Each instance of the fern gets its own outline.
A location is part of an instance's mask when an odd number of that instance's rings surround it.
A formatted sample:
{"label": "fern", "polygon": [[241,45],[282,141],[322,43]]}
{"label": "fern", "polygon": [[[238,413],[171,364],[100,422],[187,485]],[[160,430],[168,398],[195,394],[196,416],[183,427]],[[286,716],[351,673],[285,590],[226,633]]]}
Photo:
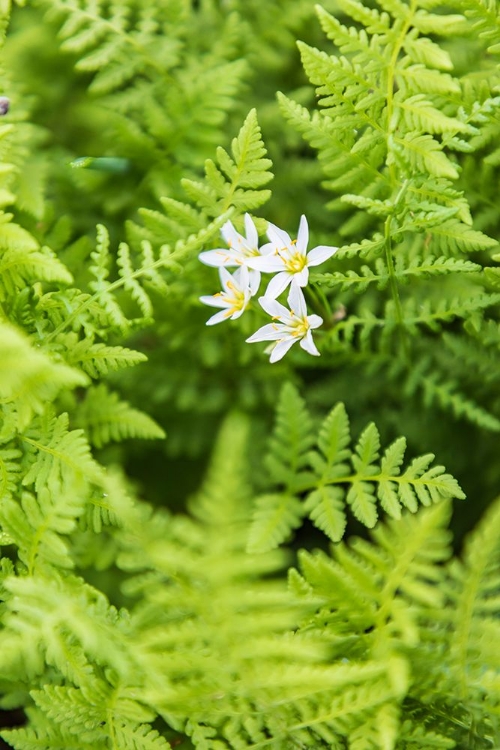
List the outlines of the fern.
{"label": "fern", "polygon": [[[428,33],[447,36],[453,28],[464,34],[474,34],[462,15],[441,17],[425,4],[383,3],[372,9],[357,1],[341,0],[339,8],[357,24],[348,26],[319,6],[317,11],[321,27],[336,48],[331,54],[302,42],[298,43],[305,72],[316,89],[318,108],[312,112],[282,94],[278,95],[283,114],[317,152],[325,176],[324,187],[339,196],[327,205],[344,219],[338,234],[358,240],[339,248],[335,256],[336,270],[314,274],[311,280],[342,293],[341,300],[350,312],[340,323],[331,318],[330,333],[333,352],[339,344],[350,359],[369,351],[389,368],[397,357],[402,368],[415,356],[416,326],[428,325],[431,331],[469,313],[471,305],[487,303],[478,290],[485,289],[485,277],[475,276],[487,263],[484,253],[493,250],[497,241],[472,226],[471,211],[463,191],[453,186],[460,176],[462,156],[482,147],[491,134],[491,108],[494,97],[494,82],[482,88],[480,105],[477,92],[459,99],[467,84],[449,74],[454,70],[451,56]],[[366,294],[377,289],[376,304],[351,303],[351,292]],[[482,252],[481,262],[469,265],[464,254]],[[442,398],[435,401],[459,414],[450,401]],[[461,415],[478,421],[473,409],[463,409]],[[449,374],[444,369],[437,377],[445,384]],[[440,357],[434,357],[434,368],[440,368]],[[494,296],[490,297],[492,307],[498,303]],[[455,287],[452,274],[461,281]],[[486,269],[492,280],[495,270]],[[411,279],[411,291],[405,284]],[[320,314],[329,314],[326,306]]]}
{"label": "fern", "polygon": [[119,441],[127,438],[136,437],[151,439],[165,438],[165,433],[154,421],[151,417],[129,406],[127,402],[121,401],[116,393],[108,391],[106,385],[102,384],[88,390],[86,398],[76,411],[75,420],[88,435],[91,443],[98,448],[111,441]]}
{"label": "fern", "polygon": [[273,178],[270,169],[272,163],[266,156],[266,152],[255,110],[251,110],[245,120],[237,136],[232,140],[230,156],[221,146],[216,150],[217,162],[210,159],[205,162],[205,181],[201,182],[187,179],[182,180],[183,189],[196,208],[195,210],[188,204],[168,198],[162,200],[165,216],[158,212],[145,209],[140,212],[149,236],[159,242],[178,236],[185,237],[189,231],[195,231],[212,219],[233,214],[241,214],[259,207],[268,200],[271,192],[261,188]]}
{"label": "fern", "polygon": [[96,379],[111,372],[146,361],[147,357],[141,352],[131,350],[121,346],[108,346],[102,343],[94,343],[91,337],[79,340],[75,334],[68,334],[65,340],[67,364],[78,367],[91,377]]}
{"label": "fern", "polygon": [[[311,441],[308,431],[308,416],[303,403],[295,390],[288,384],[283,389],[277,413],[276,429],[270,444],[268,463],[271,470],[271,481],[286,488],[281,495],[276,494],[258,497],[249,539],[249,550],[261,551],[278,546],[298,524],[302,515],[309,515],[313,523],[334,541],[342,539],[346,524],[345,504],[349,506],[355,517],[369,528],[374,527],[378,517],[377,500],[385,512],[392,518],[400,519],[402,507],[416,513],[419,503],[427,506],[449,497],[464,497],[462,490],[454,478],[441,466],[432,466],[434,455],[428,454],[414,460],[405,470],[401,472],[406,446],[405,438],[399,438],[380,456],[380,436],[373,422],[364,430],[356,445],[352,448],[347,414],[342,403],[334,407],[320,428],[316,450],[308,451]],[[307,493],[303,505],[296,494],[300,492]],[[300,471],[309,464],[311,471]]]}
{"label": "fern", "polygon": [[78,370],[53,361],[46,355],[32,346],[28,338],[12,326],[2,323],[0,327],[1,348],[2,354],[0,369],[0,399],[7,408],[13,408],[11,418],[20,430],[28,425],[34,414],[42,412],[46,401],[52,400],[62,388],[72,388],[87,384],[87,378]]}
{"label": "fern", "polygon": [[[24,711],[24,725],[0,731],[12,748],[159,749],[185,745],[202,750],[287,749],[383,750],[500,747],[498,657],[498,502],[493,503],[460,554],[452,556],[450,525],[457,530],[455,549],[475,513],[499,492],[493,432],[500,430],[497,240],[499,141],[498,9],[488,0],[453,0],[446,8],[436,0],[338,0],[314,11],[310,0],[253,1],[38,0],[4,6],[0,16],[3,80],[0,105],[0,540],[0,702],[4,723]],[[316,339],[321,358],[286,359],[275,369],[242,341],[259,326],[256,299],[236,324],[206,329],[199,301],[212,271],[197,261],[199,250],[214,247],[228,219],[241,231],[244,213],[252,214],[260,237],[270,221],[288,230],[306,213],[313,245],[341,246],[304,289],[308,306],[324,320]],[[166,426],[170,441],[138,448],[135,438],[163,439]],[[277,402],[275,427],[266,446],[269,409]],[[451,523],[451,499],[465,497],[461,485],[474,502],[457,504]],[[309,523],[326,536],[316,552]]]}

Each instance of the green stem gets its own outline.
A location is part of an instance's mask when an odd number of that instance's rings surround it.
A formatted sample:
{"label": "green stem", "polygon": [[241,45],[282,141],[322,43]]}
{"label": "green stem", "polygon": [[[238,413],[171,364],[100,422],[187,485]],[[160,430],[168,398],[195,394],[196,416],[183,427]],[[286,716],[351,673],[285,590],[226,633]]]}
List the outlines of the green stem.
{"label": "green stem", "polygon": [[326,324],[331,318],[332,314],[330,305],[323,291],[319,289],[319,285],[311,284],[304,289],[304,293],[315,312],[321,316]]}
{"label": "green stem", "polygon": [[404,326],[404,315],[395,271],[393,255],[391,230],[392,216],[388,216],[386,220],[384,228],[385,240],[385,258],[388,272],[390,288],[395,310],[396,323],[399,331],[404,352],[407,358],[409,354],[408,341],[406,334]]}
{"label": "green stem", "polygon": [[[399,34],[394,44],[388,66],[387,71],[386,104],[386,112],[387,134],[388,140],[392,133],[392,124],[394,105],[394,90],[395,76],[397,61],[405,40],[405,38],[411,26],[412,20],[417,8],[417,0],[411,0],[407,17],[402,26]],[[396,180],[393,163],[389,167],[389,173],[393,184]]]}

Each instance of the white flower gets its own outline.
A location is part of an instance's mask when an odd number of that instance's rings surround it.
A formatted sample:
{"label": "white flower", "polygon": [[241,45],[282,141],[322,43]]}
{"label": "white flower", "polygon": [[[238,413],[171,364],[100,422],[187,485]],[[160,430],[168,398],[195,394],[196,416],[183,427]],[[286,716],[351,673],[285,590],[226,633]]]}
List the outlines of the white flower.
{"label": "white flower", "polygon": [[327,246],[318,246],[307,253],[307,247],[309,235],[306,217],[302,214],[300,222],[297,240],[291,240],[288,234],[269,222],[267,233],[270,243],[260,248],[260,256],[252,257],[246,261],[249,266],[260,271],[278,273],[270,282],[264,296],[274,299],[280,295],[293,280],[301,287],[307,286],[309,275],[309,267],[318,265],[329,259],[339,248]]}
{"label": "white flower", "polygon": [[[248,266],[248,260],[253,257],[260,255],[258,244],[258,234],[253,221],[249,215],[245,214],[244,220],[246,233],[246,237],[239,234],[235,229],[231,221],[227,221],[223,226],[221,230],[222,237],[228,245],[228,249],[223,248],[219,248],[203,252],[199,254],[199,260],[208,266],[221,267]],[[260,271],[251,269],[250,272],[250,278],[253,288],[258,289],[261,277]],[[269,252],[271,252],[271,247],[269,247]]]}
{"label": "white flower", "polygon": [[305,299],[302,291],[297,284],[292,283],[288,297],[289,310],[274,299],[265,296],[258,299],[264,310],[275,319],[280,320],[280,323],[273,323],[265,325],[245,341],[249,343],[264,341],[276,341],[270,355],[270,362],[273,363],[281,359],[297,340],[302,348],[310,354],[317,356],[320,354],[315,345],[312,338],[311,330],[317,328],[324,322],[321,317],[315,314],[308,316]]}
{"label": "white flower", "polygon": [[228,319],[235,319],[241,316],[248,304],[251,298],[258,288],[250,284],[249,272],[247,268],[243,266],[232,275],[222,266],[219,271],[223,291],[211,296],[204,296],[200,297],[200,301],[207,305],[224,309],[212,316],[206,323],[206,325],[213,325]]}

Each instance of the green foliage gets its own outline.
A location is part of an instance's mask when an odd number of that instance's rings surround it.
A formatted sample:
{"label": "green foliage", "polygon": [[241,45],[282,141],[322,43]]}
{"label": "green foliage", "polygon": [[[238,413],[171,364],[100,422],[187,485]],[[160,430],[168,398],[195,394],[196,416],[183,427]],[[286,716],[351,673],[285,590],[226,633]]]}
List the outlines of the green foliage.
{"label": "green foliage", "polygon": [[147,415],[131,407],[126,401],[121,401],[115,392],[109,392],[104,383],[88,390],[84,402],[78,405],[74,413],[75,422],[83,427],[92,445],[99,448],[110,441],[119,441],[126,438],[135,437],[149,439],[166,437],[164,431]]}
{"label": "green foliage", "polygon": [[[437,15],[429,3],[382,3],[380,8],[367,8],[363,3],[340,0],[338,9],[356,25],[345,25],[340,17],[317,7],[321,27],[336,49],[332,53],[298,42],[304,70],[317,91],[318,109],[313,111],[279,93],[280,108],[289,122],[316,151],[324,174],[324,187],[338,196],[327,205],[342,220],[339,235],[356,240],[339,248],[335,271],[313,274],[314,281],[334,290],[350,312],[345,321],[331,327],[333,352],[340,348],[351,360],[369,344],[371,359],[390,371],[396,356],[408,382],[416,380],[412,368],[425,333],[416,336],[415,323],[433,326],[443,314],[443,321],[470,315],[476,304],[488,306],[489,283],[482,269],[488,264],[487,253],[497,246],[493,226],[490,237],[474,227],[465,191],[454,186],[470,159],[481,160],[474,152],[495,148],[492,129],[498,127],[494,113],[498,106],[498,71],[480,88],[466,77],[452,77],[453,55],[435,41],[441,37],[459,33],[466,45],[484,25],[494,36],[497,19],[486,4],[452,3],[458,14]],[[426,348],[431,368],[442,387],[454,391],[454,398],[429,398],[429,388],[423,380],[414,393],[427,393],[424,403],[432,403],[488,428],[498,430],[498,415],[490,413],[490,404],[475,403],[477,389],[461,386],[467,374],[459,367],[453,383],[439,350],[434,349],[431,333]],[[373,289],[369,315],[351,295]],[[472,264],[466,255],[483,253],[478,262]],[[492,306],[498,303],[494,296],[489,298]],[[482,19],[469,24],[466,18]],[[426,36],[432,28],[433,40]]]}
{"label": "green foliage", "polygon": [[[0,201],[0,736],[12,749],[159,750],[165,749],[392,750],[499,748],[499,575],[500,474],[496,436],[500,429],[500,333],[498,173],[500,165],[500,13],[493,0],[327,0],[322,8],[307,0],[168,0],[36,0],[1,4]],[[262,247],[269,220],[293,237],[302,213],[308,218],[310,248],[339,246],[332,258],[311,271],[305,293],[308,311],[324,320],[313,336],[321,356],[315,359],[296,346],[276,365],[244,341],[260,327],[263,313],[255,297],[240,317],[209,327],[199,299],[214,290],[216,270],[198,262],[199,251],[220,248],[230,225],[241,234],[254,221]]]}
{"label": "green foliage", "polygon": [[277,546],[287,538],[292,530],[298,527],[305,515],[334,542],[342,539],[346,526],[346,504],[360,522],[369,528],[374,528],[378,517],[377,502],[390,517],[399,519],[404,508],[416,514],[419,503],[427,506],[447,498],[465,498],[464,494],[456,480],[441,465],[433,466],[434,454],[427,454],[413,460],[406,470],[401,470],[407,445],[404,437],[397,438],[380,456],[380,435],[373,422],[365,428],[355,445],[351,446],[349,420],[343,403],[334,407],[320,426],[317,441],[313,438],[310,419],[303,401],[295,389],[288,384],[283,388],[277,410],[276,425],[266,461],[272,483],[283,488],[282,492],[258,497],[249,539],[249,549],[253,552],[263,551]]}

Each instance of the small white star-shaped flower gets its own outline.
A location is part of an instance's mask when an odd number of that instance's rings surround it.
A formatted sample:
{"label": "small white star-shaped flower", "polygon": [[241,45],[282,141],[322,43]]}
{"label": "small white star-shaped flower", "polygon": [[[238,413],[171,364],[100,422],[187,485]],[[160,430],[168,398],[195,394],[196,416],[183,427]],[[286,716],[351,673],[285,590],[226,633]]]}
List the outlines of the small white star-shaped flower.
{"label": "small white star-shaped flower", "polygon": [[256,292],[258,287],[251,283],[248,269],[242,265],[232,276],[224,267],[219,268],[219,272],[223,291],[211,296],[204,296],[200,297],[200,301],[207,305],[224,309],[217,313],[207,320],[206,325],[214,325],[228,319],[235,319],[241,316],[248,304],[251,298]]}
{"label": "small white star-shaped flower", "polygon": [[[223,267],[246,266],[250,268],[248,264],[249,259],[260,255],[261,252],[258,247],[258,234],[254,223],[249,214],[245,214],[244,220],[246,233],[246,238],[236,231],[231,221],[227,221],[221,229],[221,234],[229,248],[219,248],[199,253],[199,260],[207,265],[215,267]],[[252,285],[259,288],[261,276],[260,271],[252,269],[249,273]]]}
{"label": "small white star-shaped flower", "polygon": [[276,341],[270,354],[270,362],[274,363],[281,359],[297,340],[302,349],[315,356],[320,356],[312,338],[312,329],[318,328],[323,322],[322,318],[315,314],[308,316],[306,304],[302,290],[296,283],[292,283],[288,297],[289,310],[274,299],[265,296],[258,299],[259,303],[265,311],[280,323],[273,323],[265,325],[245,341],[249,343],[264,341]]}
{"label": "small white star-shaped flower", "polygon": [[308,283],[309,273],[309,267],[318,265],[329,259],[339,248],[327,246],[318,246],[307,252],[309,233],[306,217],[302,214],[300,222],[297,240],[291,240],[288,234],[269,222],[267,233],[270,242],[260,249],[260,255],[248,258],[247,265],[251,268],[270,273],[277,273],[268,286],[264,297],[276,299],[293,280],[301,287],[305,287]]}

